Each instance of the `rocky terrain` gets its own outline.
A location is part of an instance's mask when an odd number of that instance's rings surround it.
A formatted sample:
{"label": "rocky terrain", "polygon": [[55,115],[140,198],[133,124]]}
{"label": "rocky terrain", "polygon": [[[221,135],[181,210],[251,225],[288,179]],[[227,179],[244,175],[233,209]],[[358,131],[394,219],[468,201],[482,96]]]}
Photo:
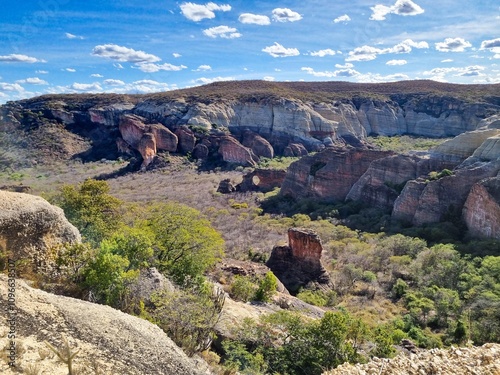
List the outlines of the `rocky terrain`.
{"label": "rocky terrain", "polygon": [[417,353],[402,353],[392,359],[380,359],[376,358],[366,364],[359,364],[355,365],[345,364],[338,367],[334,371],[325,372],[324,375],[418,375],[438,374],[447,375],[496,375],[500,373],[500,345],[496,344],[486,344],[481,347],[450,348],[446,350],[440,349],[434,349],[427,351],[420,351]]}

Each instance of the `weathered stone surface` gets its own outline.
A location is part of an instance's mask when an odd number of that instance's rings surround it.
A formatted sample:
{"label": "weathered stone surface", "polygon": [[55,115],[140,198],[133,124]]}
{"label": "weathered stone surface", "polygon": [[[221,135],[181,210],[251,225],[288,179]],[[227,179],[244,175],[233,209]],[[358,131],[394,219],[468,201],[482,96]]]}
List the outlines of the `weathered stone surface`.
{"label": "weathered stone surface", "polygon": [[412,183],[407,183],[400,196],[396,199],[392,214],[394,218],[400,219],[411,223],[414,225],[419,225],[441,221],[445,214],[460,214],[472,186],[477,182],[485,178],[496,176],[500,170],[500,161],[494,161],[492,162],[477,162],[464,168],[458,168],[454,170],[454,175],[443,177],[437,180],[427,182],[422,179]]}
{"label": "weathered stone surface", "polygon": [[193,151],[196,142],[196,138],[193,132],[186,126],[180,126],[175,132],[176,137],[177,135],[178,141],[178,149],[180,152],[185,154]]}
{"label": "weathered stone surface", "polygon": [[320,237],[314,231],[298,228],[290,228],[288,231],[289,246],[275,246],[272,251],[270,258],[266,264],[291,293],[297,292],[302,287],[311,282],[316,282],[322,284],[326,284],[330,283],[329,277],[321,262],[321,258],[323,250]]}
{"label": "weathered stone surface", "polygon": [[236,191],[236,187],[232,181],[230,180],[232,179],[225,179],[220,181],[217,191],[223,194],[228,194],[233,192]]}
{"label": "weathered stone surface", "polygon": [[120,154],[133,155],[133,150],[131,147],[123,138],[119,137],[116,139],[116,143],[118,151]]}
{"label": "weathered stone surface", "polygon": [[431,171],[428,162],[417,156],[401,155],[392,155],[387,157],[375,160],[370,165],[368,169],[352,187],[347,195],[347,199],[364,202],[369,205],[388,209],[392,209],[394,203],[405,183]]}
{"label": "weathered stone surface", "polygon": [[137,149],[140,153],[143,159],[143,164],[142,162],[141,169],[146,168],[153,160],[156,155],[157,149],[156,142],[154,134],[150,133],[144,133],[137,145]]}
{"label": "weathered stone surface", "polygon": [[66,243],[75,243],[81,240],[78,230],[68,222],[61,209],[48,203],[47,201],[40,197],[28,194],[0,191],[0,251],[10,252],[10,257],[15,260],[28,259],[33,261],[35,267],[47,265],[47,251],[55,246]]}
{"label": "weathered stone surface", "polygon": [[208,148],[205,144],[200,143],[196,145],[193,150],[193,157],[197,159],[203,160],[207,159],[209,153],[209,149]]}
{"label": "weathered stone surface", "polygon": [[154,293],[166,290],[171,292],[175,291],[175,288],[171,281],[169,280],[155,268],[149,268],[141,269],[139,276],[134,282],[126,287],[129,294],[129,298],[135,302],[143,301],[146,305],[151,303],[151,297]]}
{"label": "weathered stone surface", "polygon": [[290,165],[282,185],[280,194],[295,198],[314,197],[326,201],[344,201],[352,187],[365,172],[373,161],[393,154],[390,152],[349,148],[328,148],[312,156],[306,156],[295,162]]}
{"label": "weathered stone surface", "polygon": [[273,158],[274,156],[274,150],[272,146],[268,141],[258,134],[251,131],[245,131],[243,134],[242,144],[246,147],[250,148],[254,154],[258,157]]}
{"label": "weathered stone surface", "polygon": [[256,162],[255,158],[252,154],[251,150],[245,147],[235,139],[230,136],[223,136],[220,141],[219,152],[221,154],[224,161],[237,164],[244,166],[255,166]]}
{"label": "weathered stone surface", "polygon": [[463,217],[469,231],[472,236],[479,237],[495,238],[500,239],[500,177],[494,177],[480,181],[473,186],[466,200],[463,211]]}
{"label": "weathered stone surface", "polygon": [[237,189],[243,192],[248,191],[258,191],[267,192],[281,186],[286,175],[286,170],[262,169],[258,168],[253,171],[243,176],[243,180],[237,187]]}
{"label": "weathered stone surface", "polygon": [[148,132],[151,132],[154,136],[155,141],[157,149],[166,151],[175,152],[177,149],[177,145],[178,141],[177,136],[164,126],[160,124],[152,124],[147,126]]}
{"label": "weathered stone surface", "polygon": [[119,126],[119,130],[123,139],[128,143],[131,147],[136,148],[144,133],[147,132],[146,127],[143,121],[144,119],[138,116],[134,115],[126,115],[121,118]]}
{"label": "weathered stone surface", "polygon": [[[496,135],[488,138],[473,152],[472,158],[483,161],[489,161],[497,159],[500,157],[500,135]],[[499,132],[500,134],[500,129]]]}
{"label": "weathered stone surface", "polygon": [[287,157],[298,157],[307,155],[308,153],[307,149],[302,144],[298,143],[290,143],[284,150],[283,155]]}
{"label": "weathered stone surface", "polygon": [[[131,375],[157,374],[176,375],[193,375],[210,374],[207,364],[200,359],[189,358],[167,335],[162,329],[146,320],[126,314],[110,307],[76,299],[52,294],[30,287],[22,279],[16,279],[16,340],[23,345],[24,354],[18,354],[16,362],[21,367],[26,368],[30,364],[35,363],[40,366],[40,374],[63,375],[68,374],[68,367],[56,360],[40,360],[39,352],[47,350],[46,341],[57,347],[62,347],[61,333],[65,336],[74,352],[79,351],[73,362],[73,372],[78,367],[85,366],[89,373],[96,373],[89,368],[91,363],[96,363],[99,368],[99,373]],[[0,306],[7,306],[7,276],[0,274]],[[0,345],[3,349],[8,343],[7,333],[9,328],[3,323],[0,327]],[[0,363],[0,373],[7,375],[20,373],[18,369],[11,371],[3,359]],[[0,320],[4,322],[9,317],[3,307],[0,311]]]}
{"label": "weathered stone surface", "polygon": [[376,375],[380,374],[389,375],[427,375],[434,374],[449,375],[482,374],[495,375],[500,372],[500,344],[486,344],[480,347],[452,347],[448,349],[440,349],[422,350],[415,354],[407,354],[402,352],[394,358],[390,359],[385,359],[374,358],[369,362],[365,364],[352,364],[346,363],[339,366],[335,369],[324,373],[323,375]]}

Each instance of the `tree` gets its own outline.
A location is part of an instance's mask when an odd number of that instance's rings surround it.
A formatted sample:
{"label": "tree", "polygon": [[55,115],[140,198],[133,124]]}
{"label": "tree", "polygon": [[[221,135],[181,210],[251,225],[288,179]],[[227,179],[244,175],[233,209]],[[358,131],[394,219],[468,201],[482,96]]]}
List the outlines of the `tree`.
{"label": "tree", "polygon": [[176,283],[182,284],[195,282],[209,268],[222,258],[224,254],[224,241],[221,235],[212,227],[210,222],[197,210],[181,204],[169,202],[153,206],[147,224],[154,237],[154,253],[156,260],[156,265],[159,270],[171,276]]}
{"label": "tree", "polygon": [[256,301],[268,302],[275,293],[278,285],[278,281],[276,277],[272,271],[268,271],[260,282],[257,290],[255,296]]}
{"label": "tree", "polygon": [[52,202],[62,208],[68,220],[77,227],[84,239],[96,245],[103,239],[109,236],[120,226],[121,220],[118,209],[122,202],[108,193],[110,189],[106,181],[100,181],[88,179],[78,186],[69,185],[65,185],[60,189],[60,193],[53,198]]}

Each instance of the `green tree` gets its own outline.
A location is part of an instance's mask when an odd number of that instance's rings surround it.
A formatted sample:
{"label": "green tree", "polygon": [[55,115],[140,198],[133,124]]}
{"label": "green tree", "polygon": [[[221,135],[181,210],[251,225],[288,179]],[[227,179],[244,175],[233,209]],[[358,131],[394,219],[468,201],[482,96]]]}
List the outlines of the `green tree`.
{"label": "green tree", "polygon": [[234,278],[230,288],[230,294],[233,299],[245,302],[249,301],[253,297],[254,297],[257,289],[257,285],[253,282],[252,282],[250,278],[245,276],[236,275]]}
{"label": "green tree", "polygon": [[84,239],[96,245],[103,239],[111,235],[120,225],[121,221],[121,217],[118,210],[122,202],[108,193],[110,189],[106,181],[100,181],[88,179],[78,186],[69,185],[65,185],[60,189],[60,193],[53,198],[51,202],[62,208],[68,220],[77,227]]}
{"label": "green tree", "polygon": [[278,285],[278,280],[272,271],[268,271],[260,282],[257,290],[255,296],[256,301],[268,302],[271,298],[276,292]]}
{"label": "green tree", "polygon": [[154,250],[156,261],[156,265],[160,271],[169,274],[177,283],[182,284],[195,282],[206,270],[222,258],[224,253],[224,241],[221,235],[212,227],[210,222],[197,210],[181,204],[171,202],[155,205],[151,210],[151,214],[147,223],[154,236]]}

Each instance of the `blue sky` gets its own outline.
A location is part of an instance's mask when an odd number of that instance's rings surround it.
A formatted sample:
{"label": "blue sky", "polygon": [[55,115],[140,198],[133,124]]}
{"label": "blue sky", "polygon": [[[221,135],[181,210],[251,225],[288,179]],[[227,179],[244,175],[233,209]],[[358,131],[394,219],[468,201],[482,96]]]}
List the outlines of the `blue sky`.
{"label": "blue sky", "polygon": [[356,82],[382,82],[412,79],[428,79],[458,83],[500,83],[500,7],[497,0],[353,0],[349,1],[319,0],[238,1],[192,2],[134,0],[46,0],[20,1],[4,0],[0,20],[0,103],[47,93],[115,92],[120,93],[145,93],[189,87],[222,80],[259,79],[281,81],[314,81],[337,80]]}

